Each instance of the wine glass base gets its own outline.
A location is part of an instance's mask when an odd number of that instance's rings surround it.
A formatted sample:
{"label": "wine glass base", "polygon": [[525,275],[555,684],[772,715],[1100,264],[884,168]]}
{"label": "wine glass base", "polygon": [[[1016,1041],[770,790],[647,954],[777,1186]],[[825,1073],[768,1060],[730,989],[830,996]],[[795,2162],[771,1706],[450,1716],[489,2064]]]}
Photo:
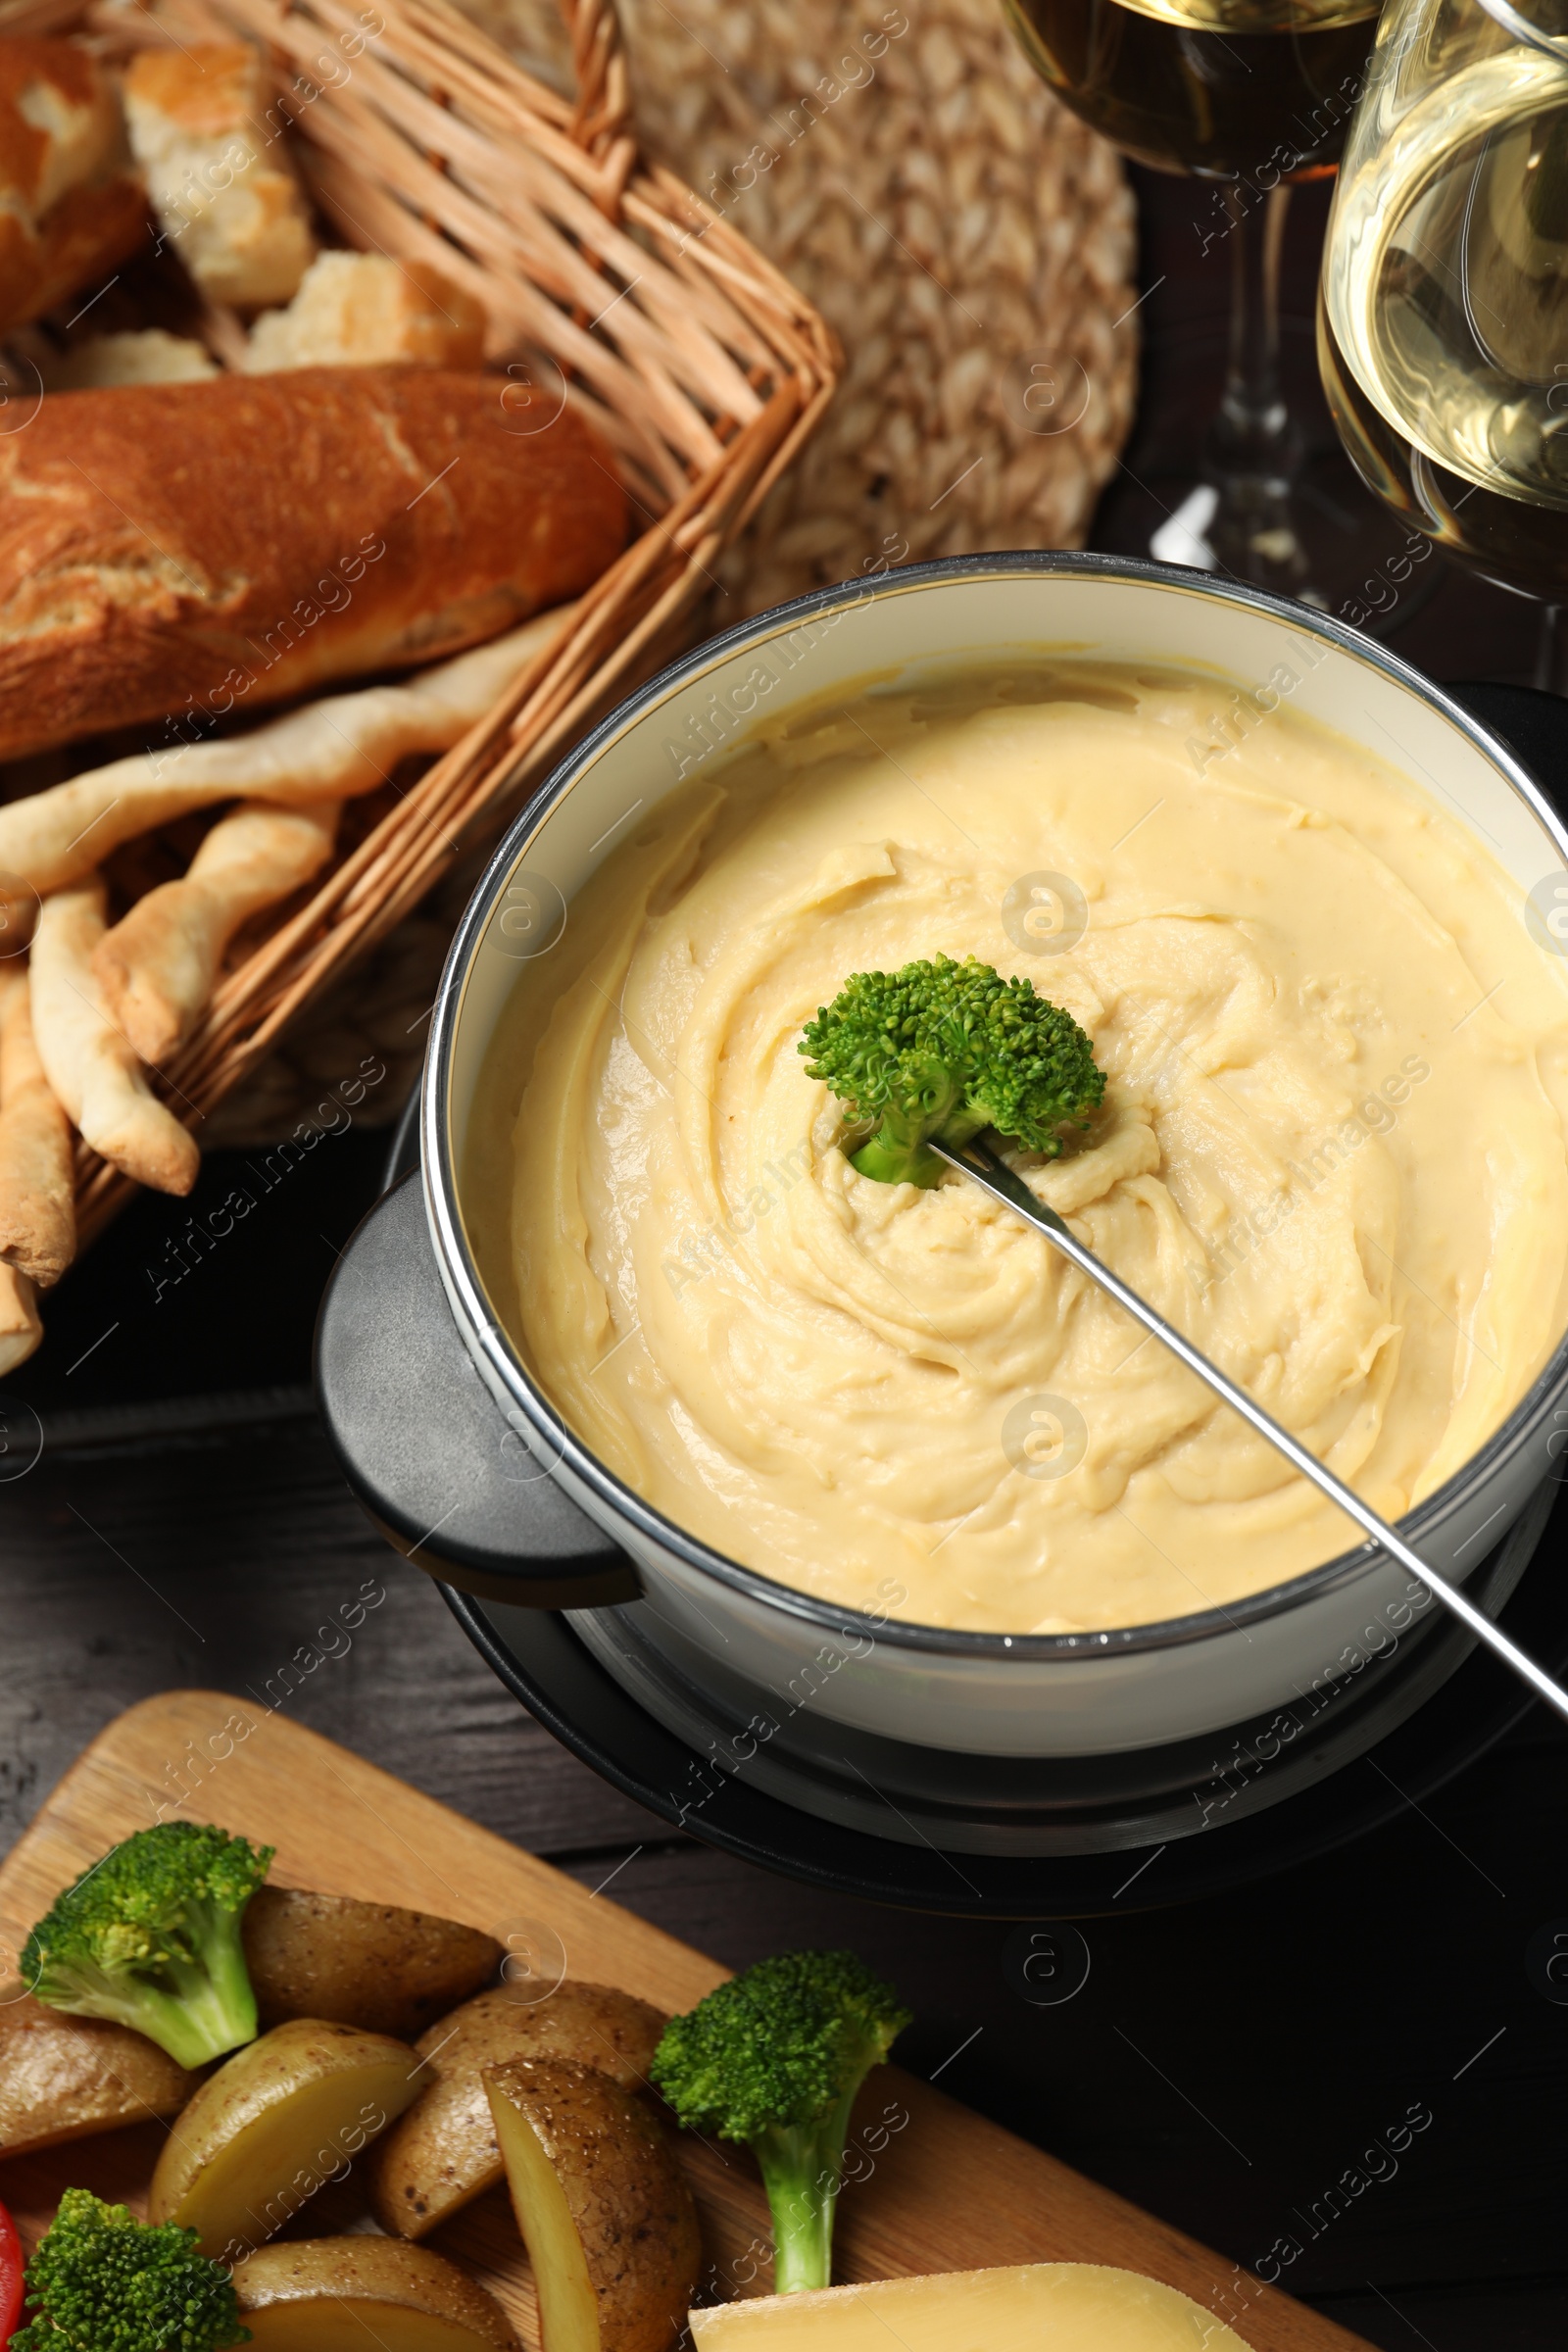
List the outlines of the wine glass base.
{"label": "wine glass base", "polygon": [[1190,466],[1134,475],[1124,466],[1098,509],[1089,544],[1098,552],[1136,555],[1258,586],[1348,621],[1377,638],[1392,635],[1416,615],[1437,586],[1443,568],[1429,540],[1407,528],[1364,488],[1338,448],[1313,451],[1302,460],[1289,484],[1230,480],[1225,485]]}

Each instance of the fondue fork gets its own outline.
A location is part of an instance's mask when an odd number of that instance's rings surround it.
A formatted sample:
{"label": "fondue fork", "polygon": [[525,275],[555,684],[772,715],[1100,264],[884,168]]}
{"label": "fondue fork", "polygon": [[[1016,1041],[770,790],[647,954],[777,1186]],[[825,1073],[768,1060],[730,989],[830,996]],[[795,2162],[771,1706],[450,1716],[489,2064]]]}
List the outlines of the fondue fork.
{"label": "fondue fork", "polygon": [[1073,1236],[1062,1217],[1043,1202],[989,1147],[975,1142],[955,1150],[930,1135],[926,1148],[1046,1236],[1049,1242],[1173,1352],[1217,1395],[1462,1622],[1470,1632],[1563,1718],[1568,1721],[1568,1693],[1463,1594],[1423,1559],[1387,1523],[1247,1393]]}

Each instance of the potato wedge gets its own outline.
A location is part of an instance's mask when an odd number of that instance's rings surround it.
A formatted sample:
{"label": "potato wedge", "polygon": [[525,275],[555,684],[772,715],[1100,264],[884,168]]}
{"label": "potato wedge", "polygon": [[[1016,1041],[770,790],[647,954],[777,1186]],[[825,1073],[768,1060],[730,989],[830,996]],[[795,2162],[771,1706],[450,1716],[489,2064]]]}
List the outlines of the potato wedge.
{"label": "potato wedge", "polygon": [[534,2273],[544,2352],[667,2352],[682,2330],[701,2268],[700,2232],[694,2202],[659,2123],[637,2098],[608,2077],[566,2059],[518,2060],[486,2069],[483,2078],[503,2154],[514,2208]]}
{"label": "potato wedge", "polygon": [[504,1951],[494,1937],[456,1922],[392,1906],[268,1885],[251,1899],[242,1925],[245,1954],[263,2028],[290,2019],[309,2018],[343,2023],[410,2041],[432,2022],[494,1979]]}
{"label": "potato wedge", "polygon": [[480,1994],[431,2028],[416,2045],[426,2065],[421,2081],[429,2085],[378,2147],[372,2166],[372,2200],[377,2218],[387,2232],[416,2240],[502,2178],[503,2163],[481,2076],[483,2068],[515,2058],[558,2057],[592,2066],[631,2091],[642,2085],[667,2018],[649,2004],[612,1987],[567,1982],[543,2001],[520,2002],[505,1987]]}
{"label": "potato wedge", "polygon": [[156,2167],[149,2196],[148,2219],[196,2229],[204,2253],[233,2263],[277,2231],[326,2180],[342,2178],[354,2156],[413,2101],[423,2086],[414,2052],[399,2041],[327,2021],[296,2020],[278,2026],[229,2058],[202,2084],[173,2127]]}
{"label": "potato wedge", "polygon": [[16,2155],[134,2123],[176,2115],[194,2092],[198,2080],[143,2035],[116,2024],[65,2015],[12,1985],[0,1987],[0,2156]]}
{"label": "potato wedge", "polygon": [[256,2352],[516,2352],[516,2339],[501,2306],[455,2265],[427,2250],[368,2234],[261,2247],[237,2266],[232,2277],[240,2311]]}

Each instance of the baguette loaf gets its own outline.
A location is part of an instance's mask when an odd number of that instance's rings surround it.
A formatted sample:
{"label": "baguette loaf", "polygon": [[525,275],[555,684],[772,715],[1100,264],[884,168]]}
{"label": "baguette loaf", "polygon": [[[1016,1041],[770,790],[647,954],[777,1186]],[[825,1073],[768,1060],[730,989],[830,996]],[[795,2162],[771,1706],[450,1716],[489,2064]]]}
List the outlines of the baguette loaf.
{"label": "baguette loaf", "polygon": [[513,434],[495,377],[431,369],[351,368],[49,395],[27,431],[0,440],[0,758],[161,717],[160,743],[189,739],[231,712],[247,713],[336,678],[437,661],[578,593],[601,573],[624,544],[627,503],[607,449],[569,407],[546,432]]}
{"label": "baguette loaf", "polygon": [[147,206],[139,179],[130,169],[118,97],[93,59],[71,39],[0,37],[0,330],[28,322],[125,259],[147,235]]}

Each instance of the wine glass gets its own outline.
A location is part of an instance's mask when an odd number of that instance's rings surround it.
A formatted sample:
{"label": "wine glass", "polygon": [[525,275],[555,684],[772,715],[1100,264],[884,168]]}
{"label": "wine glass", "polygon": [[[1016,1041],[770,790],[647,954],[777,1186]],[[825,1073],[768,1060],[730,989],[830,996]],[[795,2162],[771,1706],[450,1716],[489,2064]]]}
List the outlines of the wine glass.
{"label": "wine glass", "polygon": [[1321,606],[1333,601],[1332,555],[1314,539],[1298,486],[1303,441],[1282,393],[1279,364],[1279,275],[1287,208],[1293,184],[1332,174],[1357,96],[1377,19],[1379,0],[1003,0],[1025,54],[1062,101],[1136,162],[1216,183],[1211,242],[1228,244],[1232,275],[1229,350],[1224,397],[1205,437],[1202,479],[1152,538],[1151,553],[1214,568]]}
{"label": "wine glass", "polygon": [[1541,601],[1545,609],[1536,684],[1568,694],[1568,0],[1393,0],[1380,28],[1331,214],[1319,305],[1319,360],[1328,400],[1345,446],[1362,478],[1403,520],[1491,581]]}

